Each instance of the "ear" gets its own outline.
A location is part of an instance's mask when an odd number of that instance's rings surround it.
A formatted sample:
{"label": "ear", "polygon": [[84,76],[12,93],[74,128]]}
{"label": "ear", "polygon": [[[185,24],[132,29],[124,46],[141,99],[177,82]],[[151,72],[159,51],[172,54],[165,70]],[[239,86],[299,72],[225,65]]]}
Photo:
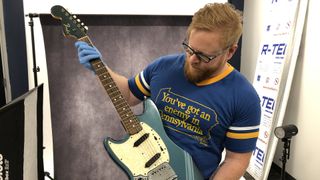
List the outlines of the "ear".
{"label": "ear", "polygon": [[231,59],[234,54],[236,51],[238,47],[238,45],[236,44],[234,44],[230,46],[227,53],[226,52],[227,56],[227,60]]}

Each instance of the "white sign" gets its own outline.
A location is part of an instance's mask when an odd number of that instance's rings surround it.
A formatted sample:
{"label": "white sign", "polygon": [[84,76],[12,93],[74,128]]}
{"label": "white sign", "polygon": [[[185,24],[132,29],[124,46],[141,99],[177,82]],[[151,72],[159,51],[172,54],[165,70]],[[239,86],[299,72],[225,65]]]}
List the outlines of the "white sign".
{"label": "white sign", "polygon": [[[274,153],[277,143],[277,139],[273,136],[273,131],[275,127],[282,124],[284,114],[286,107],[287,99],[289,95],[292,78],[300,42],[304,19],[297,25],[297,15],[304,16],[306,7],[306,5],[301,8],[301,2],[298,0],[271,0],[266,2],[264,15],[266,20],[264,23],[263,39],[260,46],[259,52],[253,84],[257,91],[261,99],[261,120],[260,131],[256,147],[248,169],[246,170],[256,179],[267,179]],[[303,11],[302,15],[299,11]]]}

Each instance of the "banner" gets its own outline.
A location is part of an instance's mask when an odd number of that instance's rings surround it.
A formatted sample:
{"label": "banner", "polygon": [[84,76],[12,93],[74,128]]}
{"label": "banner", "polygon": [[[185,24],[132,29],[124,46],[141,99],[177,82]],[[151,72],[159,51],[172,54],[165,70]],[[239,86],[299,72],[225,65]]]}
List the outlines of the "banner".
{"label": "banner", "polygon": [[303,29],[305,12],[306,13],[307,1],[291,0],[271,0],[265,2],[265,12],[263,16],[266,17],[264,24],[263,38],[261,42],[255,73],[253,84],[259,94],[261,101],[261,120],[260,131],[256,147],[250,162],[247,172],[256,179],[267,179],[278,140],[273,134],[274,128],[282,124],[287,102],[289,95],[297,57],[299,50],[300,42]]}
{"label": "banner", "polygon": [[0,180],[44,180],[43,168],[42,147],[43,149],[42,140],[42,85],[41,85],[16,99],[0,109]]}

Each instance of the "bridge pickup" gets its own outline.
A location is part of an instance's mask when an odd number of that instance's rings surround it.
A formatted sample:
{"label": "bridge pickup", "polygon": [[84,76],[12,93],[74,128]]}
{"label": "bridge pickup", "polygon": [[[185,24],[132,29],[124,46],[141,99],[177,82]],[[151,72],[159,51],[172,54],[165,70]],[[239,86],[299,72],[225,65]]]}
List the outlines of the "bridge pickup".
{"label": "bridge pickup", "polygon": [[154,162],[160,158],[161,154],[159,153],[155,154],[145,165],[145,168],[147,168],[151,166]]}
{"label": "bridge pickup", "polygon": [[137,147],[142,143],[149,137],[149,133],[147,133],[142,136],[135,142],[133,147]]}

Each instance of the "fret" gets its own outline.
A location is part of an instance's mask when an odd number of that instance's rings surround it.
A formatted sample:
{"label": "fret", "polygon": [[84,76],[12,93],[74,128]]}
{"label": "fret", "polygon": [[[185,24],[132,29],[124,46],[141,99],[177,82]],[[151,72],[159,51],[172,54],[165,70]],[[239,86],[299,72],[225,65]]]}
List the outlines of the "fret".
{"label": "fret", "polygon": [[97,74],[101,74],[105,72],[107,72],[105,67],[104,67],[103,63],[99,63],[101,62],[97,63],[95,66],[96,68],[95,69]]}
{"label": "fret", "polygon": [[116,108],[122,110],[122,108],[124,108],[128,109],[129,108],[126,102],[122,100],[118,100],[120,101],[115,101],[114,104]]}
{"label": "fret", "polygon": [[121,122],[125,124],[126,127],[132,127],[134,125],[140,124],[136,122],[139,122],[134,118],[130,118],[122,121]]}
{"label": "fret", "polygon": [[122,97],[122,95],[120,91],[116,91],[115,89],[108,89],[109,93],[109,96],[112,96],[112,98],[117,98]]}
{"label": "fret", "polygon": [[105,84],[113,84],[111,83],[115,84],[113,81],[113,80],[110,75],[111,74],[106,74],[106,73],[102,75],[99,75],[99,79]]}
{"label": "fret", "polygon": [[109,88],[114,87],[118,88],[115,83],[115,81],[114,83],[112,79],[100,79],[102,84],[104,85],[102,86],[111,87]]}
{"label": "fret", "polygon": [[122,96],[120,91],[118,91],[114,89],[106,89],[108,93],[108,94],[112,100],[113,99],[119,97],[121,95]]}
{"label": "fret", "polygon": [[105,72],[106,73],[102,73],[98,74],[97,72],[99,79],[104,80],[106,80],[110,82],[113,82],[113,80],[109,73]]}
{"label": "fret", "polygon": [[123,100],[123,98],[121,94],[117,95],[119,96],[113,96],[111,100],[112,100],[113,103],[117,103],[119,101]]}
{"label": "fret", "polygon": [[97,59],[90,62],[95,72],[103,86],[110,98],[113,104],[121,119],[121,122],[126,131],[131,135],[136,133],[143,129],[139,122],[137,118],[134,114],[130,108],[129,104],[127,102],[123,97],[120,90],[116,84],[108,71],[108,70],[100,59]]}
{"label": "fret", "polygon": [[138,122],[139,124],[139,122],[136,118],[136,116],[132,115],[131,115],[126,114],[122,116],[122,120],[124,121],[128,121],[132,123],[134,120],[135,122],[134,123]]}
{"label": "fret", "polygon": [[123,114],[125,115],[121,116],[122,120],[125,121],[126,121],[130,119],[134,119],[136,117],[132,115],[127,116],[127,114]]}
{"label": "fret", "polygon": [[130,119],[134,119],[136,117],[134,116],[123,116],[122,120],[123,118],[123,121],[129,121]]}
{"label": "fret", "polygon": [[122,117],[126,118],[134,116],[134,114],[130,111],[121,111],[123,112],[119,112],[120,117]]}
{"label": "fret", "polygon": [[109,85],[107,86],[112,85],[113,85],[113,84],[112,80],[110,83],[110,80],[106,78],[102,78],[104,79],[100,78],[102,84],[105,85]]}
{"label": "fret", "polygon": [[[126,107],[116,107],[117,110],[120,115],[122,111],[129,111],[129,106],[124,106]],[[131,113],[131,112],[130,111],[130,113]]]}
{"label": "fret", "polygon": [[126,124],[124,125],[127,127],[133,127],[135,125],[136,127],[138,123],[137,122],[135,119],[129,119],[125,121],[121,121]]}
{"label": "fret", "polygon": [[113,91],[118,90],[118,86],[117,88],[116,84],[110,83],[106,84],[103,86],[107,89],[113,89]]}

